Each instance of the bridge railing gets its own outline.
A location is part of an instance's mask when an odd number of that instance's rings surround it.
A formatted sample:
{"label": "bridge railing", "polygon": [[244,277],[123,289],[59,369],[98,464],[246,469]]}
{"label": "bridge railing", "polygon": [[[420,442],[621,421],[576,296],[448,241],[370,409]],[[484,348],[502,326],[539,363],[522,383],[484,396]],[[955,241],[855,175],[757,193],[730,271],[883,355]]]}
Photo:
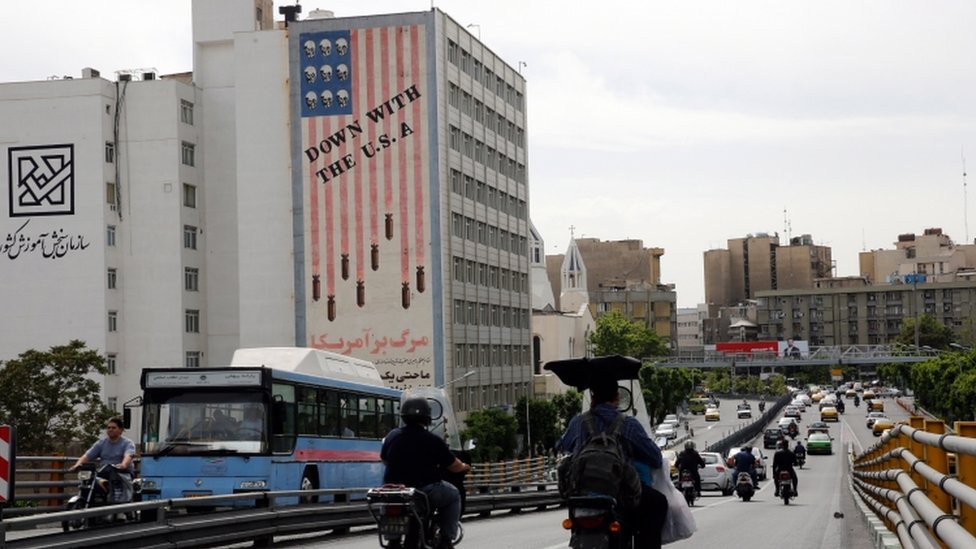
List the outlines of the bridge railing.
{"label": "bridge railing", "polygon": [[898,424],[882,436],[879,442],[853,458],[852,471],[854,489],[890,531],[896,534],[903,547],[935,548],[943,546],[953,549],[976,547],[976,464],[976,422],[956,422],[951,433],[942,421],[913,416],[907,424]]}

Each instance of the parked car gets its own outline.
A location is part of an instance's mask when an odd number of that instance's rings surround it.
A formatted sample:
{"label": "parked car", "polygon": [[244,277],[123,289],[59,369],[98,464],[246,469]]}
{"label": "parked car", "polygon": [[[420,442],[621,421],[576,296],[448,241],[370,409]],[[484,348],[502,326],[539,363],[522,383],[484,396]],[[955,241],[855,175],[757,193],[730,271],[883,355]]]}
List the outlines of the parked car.
{"label": "parked car", "polygon": [[708,407],[705,412],[705,421],[720,421],[720,410],[716,407]]}
{"label": "parked car", "polygon": [[677,433],[676,426],[672,424],[666,423],[662,423],[656,428],[655,433],[655,437],[664,437],[669,440],[677,438]]}
{"label": "parked car", "polygon": [[737,405],[736,415],[737,413],[737,419],[741,419],[752,418],[752,409],[750,405],[746,403],[742,403]]}
{"label": "parked car", "polygon": [[680,420],[676,414],[669,414],[662,420],[662,424],[671,424],[675,426],[676,430],[680,424]]}
{"label": "parked car", "polygon": [[778,428],[769,428],[764,431],[763,440],[763,448],[768,449],[775,449],[777,441],[782,437],[786,437],[782,429]]}
{"label": "parked car", "polygon": [[828,455],[832,454],[832,438],[827,434],[819,432],[816,432],[807,437],[807,444],[806,446],[808,454],[823,454]]}
{"label": "parked car", "polygon": [[[757,477],[762,480],[767,480],[767,475],[766,456],[762,449],[756,447],[752,447],[751,452],[756,458],[755,466],[757,471]],[[727,452],[726,464],[734,470],[734,462],[733,457],[741,451],[741,447],[733,447]]]}
{"label": "parked car", "polygon": [[702,491],[719,491],[724,495],[731,495],[733,491],[734,486],[730,471],[721,455],[715,452],[699,452],[706,464],[705,468],[699,470]]}

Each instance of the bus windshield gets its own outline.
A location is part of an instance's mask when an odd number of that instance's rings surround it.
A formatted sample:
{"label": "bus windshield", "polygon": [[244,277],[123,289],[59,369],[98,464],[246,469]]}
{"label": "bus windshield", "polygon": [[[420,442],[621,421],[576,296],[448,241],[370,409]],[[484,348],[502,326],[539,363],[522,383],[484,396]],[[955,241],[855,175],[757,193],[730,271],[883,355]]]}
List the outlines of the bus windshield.
{"label": "bus windshield", "polygon": [[143,453],[147,455],[221,453],[264,453],[268,452],[267,431],[267,408],[259,393],[188,391],[186,392],[154,395],[145,405],[146,416],[143,445]]}

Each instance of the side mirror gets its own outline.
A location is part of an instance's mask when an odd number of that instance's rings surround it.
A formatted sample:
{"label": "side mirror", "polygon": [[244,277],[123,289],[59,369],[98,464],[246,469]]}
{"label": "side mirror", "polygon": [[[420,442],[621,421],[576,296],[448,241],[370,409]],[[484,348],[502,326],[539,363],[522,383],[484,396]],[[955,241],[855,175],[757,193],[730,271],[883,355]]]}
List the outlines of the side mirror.
{"label": "side mirror", "polygon": [[[632,393],[628,388],[624,387],[618,387],[619,403],[617,408],[619,412],[624,412],[628,410],[632,407]],[[636,409],[635,414],[636,416]]]}

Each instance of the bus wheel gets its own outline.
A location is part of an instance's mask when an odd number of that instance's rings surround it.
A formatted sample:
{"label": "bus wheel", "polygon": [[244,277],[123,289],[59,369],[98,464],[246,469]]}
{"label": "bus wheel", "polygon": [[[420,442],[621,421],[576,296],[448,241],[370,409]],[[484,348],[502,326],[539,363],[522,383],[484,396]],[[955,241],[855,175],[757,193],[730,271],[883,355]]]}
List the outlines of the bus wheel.
{"label": "bus wheel", "polygon": [[[304,491],[309,490],[318,490],[318,484],[316,471],[310,467],[306,467],[303,473],[300,486],[300,490]],[[318,503],[318,497],[313,495],[300,496],[300,503]]]}

